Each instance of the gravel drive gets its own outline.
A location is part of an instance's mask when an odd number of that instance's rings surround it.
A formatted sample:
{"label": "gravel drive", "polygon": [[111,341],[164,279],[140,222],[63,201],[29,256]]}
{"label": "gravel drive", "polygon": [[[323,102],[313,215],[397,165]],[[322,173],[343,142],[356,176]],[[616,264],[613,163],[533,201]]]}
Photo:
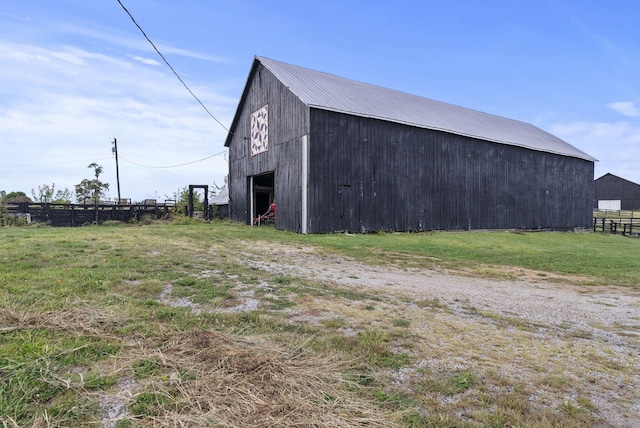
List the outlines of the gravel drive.
{"label": "gravel drive", "polygon": [[[388,293],[402,293],[425,299],[437,299],[453,308],[472,305],[476,308],[517,316],[531,322],[585,331],[617,344],[629,345],[629,335],[640,335],[640,290],[618,287],[579,286],[555,281],[526,279],[510,280],[479,278],[458,274],[419,269],[403,269],[391,266],[374,266],[334,255],[317,254],[313,247],[275,246],[271,244],[252,248],[245,261],[258,268],[282,274],[352,286],[378,289]],[[623,327],[628,326],[629,332]]]}
{"label": "gravel drive", "polygon": [[[640,426],[640,395],[636,392],[640,385],[640,289],[617,287],[600,287],[579,285],[575,278],[564,278],[545,273],[521,271],[515,272],[516,279],[496,279],[470,276],[460,272],[444,272],[426,269],[404,268],[389,264],[375,265],[360,262],[308,246],[240,243],[242,249],[238,261],[260,270],[281,275],[298,277],[360,290],[377,290],[384,295],[407,298],[413,301],[433,300],[442,304],[463,322],[476,323],[479,311],[495,313],[499,317],[518,319],[527,324],[538,326],[543,339],[552,342],[559,336],[583,337],[599,349],[603,346],[623,361],[632,373],[623,380],[615,380],[626,383],[601,392],[594,383],[590,398],[598,410],[603,422],[600,426],[613,427]],[[513,376],[518,376],[518,367],[510,367]]]}

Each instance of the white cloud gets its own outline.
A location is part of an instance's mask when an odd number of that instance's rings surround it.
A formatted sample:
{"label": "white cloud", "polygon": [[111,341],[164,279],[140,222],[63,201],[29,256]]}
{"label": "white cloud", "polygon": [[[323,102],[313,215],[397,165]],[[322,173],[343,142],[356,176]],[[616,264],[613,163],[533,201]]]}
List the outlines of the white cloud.
{"label": "white cloud", "polygon": [[153,59],[137,56],[129,55],[130,58],[136,61],[143,63],[143,64],[156,66],[161,65],[161,63]]}
{"label": "white cloud", "polygon": [[[125,47],[131,49],[149,52],[155,52],[152,46],[146,41],[141,33],[125,34],[115,32],[111,29],[93,28],[67,23],[57,24],[57,28],[62,31],[71,34],[90,38],[106,42],[110,45],[116,45]],[[154,40],[156,47],[164,54],[172,54],[190,58],[213,62],[225,63],[229,61],[220,57],[171,46]]]}
{"label": "white cloud", "polygon": [[564,139],[570,140],[577,137],[583,137],[587,136],[591,139],[602,141],[609,141],[620,140],[633,131],[628,123],[624,122],[574,122],[570,123],[553,125],[551,129],[553,133]]}
{"label": "white cloud", "polygon": [[616,102],[607,104],[607,107],[617,112],[629,117],[640,117],[640,108],[635,106],[634,102]]}
{"label": "white cloud", "polygon": [[599,161],[595,163],[595,177],[599,177],[609,172],[640,184],[640,124],[622,121],[623,122],[581,122],[561,124],[557,124],[551,127],[554,134],[596,158]]}
{"label": "white cloud", "polygon": [[590,124],[586,122],[571,122],[573,123],[559,124],[554,124],[551,129],[553,133],[559,136],[564,135],[569,135],[569,136],[577,134],[584,132],[588,130],[590,126]]}
{"label": "white cloud", "polygon": [[587,129],[592,135],[605,141],[623,140],[630,132],[634,132],[630,129],[630,125],[624,122],[616,122],[612,123],[602,122],[592,123]]}
{"label": "white cloud", "polygon": [[[144,168],[128,162],[158,167],[182,164],[205,158],[222,151],[226,131],[209,116],[165,67],[147,67],[151,60],[140,57],[124,59],[71,46],[54,49],[25,44],[0,41],[0,79],[3,83],[0,100],[0,128],[3,158],[12,160],[3,166],[0,176],[0,190],[28,192],[39,185],[55,182],[57,188],[71,188],[92,173],[86,166],[95,161],[104,166],[104,179],[111,184],[110,196],[115,197],[115,163],[111,154],[111,140],[118,137],[122,196],[138,200],[171,194],[179,188],[192,184],[222,183],[227,170],[227,164],[223,155],[180,168]],[[223,124],[230,123],[238,99],[214,91],[204,83],[193,82],[191,88]]]}

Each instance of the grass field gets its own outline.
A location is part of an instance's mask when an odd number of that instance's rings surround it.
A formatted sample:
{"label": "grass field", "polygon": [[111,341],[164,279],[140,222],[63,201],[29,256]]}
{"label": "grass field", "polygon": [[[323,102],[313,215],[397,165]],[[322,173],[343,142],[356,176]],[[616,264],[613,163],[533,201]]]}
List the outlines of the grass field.
{"label": "grass field", "polygon": [[[429,269],[495,278],[513,275],[513,268],[522,268],[587,287],[613,285],[635,291],[640,287],[640,240],[600,234],[491,232],[301,236],[264,227],[256,228],[232,224],[186,221],[151,225],[116,225],[68,229],[40,227],[0,228],[0,422],[4,427],[93,426],[117,427],[142,426],[316,426],[495,427],[608,426],[599,413],[598,391],[624,387],[631,413],[640,398],[633,388],[639,359],[586,334],[528,325],[527,321],[479,311],[463,318],[438,301],[407,301],[379,293],[354,290],[335,284],[273,273],[242,263],[245,252],[257,243],[310,247],[367,264]],[[329,309],[334,316],[309,321],[298,315]],[[237,311],[239,301],[252,304]],[[638,315],[629,322],[637,329]]]}

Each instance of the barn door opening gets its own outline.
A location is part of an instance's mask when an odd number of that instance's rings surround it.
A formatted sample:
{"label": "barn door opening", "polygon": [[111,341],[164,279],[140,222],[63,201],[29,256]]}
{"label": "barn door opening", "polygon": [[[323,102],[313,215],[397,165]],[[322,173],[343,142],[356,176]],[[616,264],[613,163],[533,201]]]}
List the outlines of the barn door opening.
{"label": "barn door opening", "polygon": [[265,174],[257,175],[250,177],[250,188],[251,216],[253,222],[261,216],[265,215],[269,210],[270,205],[274,202],[275,198],[274,190],[275,186],[275,175],[273,171]]}

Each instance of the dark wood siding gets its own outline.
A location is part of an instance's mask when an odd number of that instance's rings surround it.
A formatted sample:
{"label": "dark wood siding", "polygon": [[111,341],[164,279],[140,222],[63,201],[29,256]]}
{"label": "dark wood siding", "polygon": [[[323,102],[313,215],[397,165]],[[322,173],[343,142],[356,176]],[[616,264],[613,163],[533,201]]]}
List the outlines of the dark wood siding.
{"label": "dark wood siding", "polygon": [[593,207],[597,208],[598,204],[598,200],[621,200],[621,210],[631,210],[640,209],[640,185],[622,178],[616,176],[612,174],[606,174],[594,181],[594,203]]}
{"label": "dark wood siding", "polygon": [[[308,203],[307,230],[311,233],[342,231],[368,232],[377,231],[500,229],[565,229],[590,227],[594,193],[593,162],[436,131],[307,107],[269,71],[257,61],[252,70],[227,141],[229,149],[230,219],[241,222],[250,222],[249,177],[273,173],[277,228],[298,232],[302,231],[303,139],[308,134]],[[254,156],[250,155],[250,115],[265,105],[269,106],[269,151]]]}
{"label": "dark wood siding", "polygon": [[566,229],[590,226],[593,191],[593,162],[445,133],[321,110],[311,109],[309,187],[309,232],[355,231],[364,232],[387,230],[405,231],[409,230],[520,229]]}
{"label": "dark wood siding", "polygon": [[[259,64],[248,81],[249,87],[237,114],[237,121],[233,129],[229,146],[229,157],[230,219],[241,222],[249,222],[249,200],[248,177],[273,172],[274,176],[274,196],[277,207],[276,228],[300,232],[301,224],[301,157],[302,137],[308,128],[308,108],[267,70]],[[251,113],[268,104],[269,142],[269,151],[254,156],[250,156],[250,117]]]}

